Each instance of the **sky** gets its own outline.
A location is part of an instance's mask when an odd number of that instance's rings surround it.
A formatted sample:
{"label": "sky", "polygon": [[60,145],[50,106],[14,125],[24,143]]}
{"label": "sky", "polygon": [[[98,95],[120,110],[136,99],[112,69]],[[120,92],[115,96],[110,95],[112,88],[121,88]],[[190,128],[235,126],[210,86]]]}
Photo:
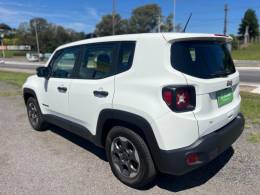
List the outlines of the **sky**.
{"label": "sky", "polygon": [[[42,17],[53,23],[65,26],[65,27],[72,28],[77,31],[92,32],[95,28],[96,23],[100,21],[103,15],[111,13],[112,7],[112,0],[31,0],[0,0],[0,23],[5,23],[9,25],[13,28],[17,28],[21,22],[27,22],[34,17]],[[224,19],[224,5],[228,4],[229,9],[228,14],[228,34],[237,34],[237,30],[245,11],[249,8],[251,8],[255,10],[258,17],[260,20],[260,0],[176,0],[176,23],[180,23],[184,26],[191,11],[193,15],[186,32],[217,33],[223,33]],[[163,15],[166,16],[170,14],[173,10],[173,0],[116,0],[116,11],[124,18],[129,18],[133,9],[139,6],[150,3],[156,3],[161,6]]]}

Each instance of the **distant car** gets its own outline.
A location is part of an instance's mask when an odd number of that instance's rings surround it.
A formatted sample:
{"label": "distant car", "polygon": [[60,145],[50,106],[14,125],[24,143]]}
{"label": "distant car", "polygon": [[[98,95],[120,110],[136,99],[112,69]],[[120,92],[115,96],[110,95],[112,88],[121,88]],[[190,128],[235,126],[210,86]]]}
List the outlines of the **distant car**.
{"label": "distant car", "polygon": [[39,54],[37,53],[33,53],[29,52],[31,53],[26,53],[26,58],[29,62],[33,62],[42,61],[44,59],[44,55],[40,53]]}
{"label": "distant car", "polygon": [[0,58],[0,64],[4,64],[6,62],[4,60]]}

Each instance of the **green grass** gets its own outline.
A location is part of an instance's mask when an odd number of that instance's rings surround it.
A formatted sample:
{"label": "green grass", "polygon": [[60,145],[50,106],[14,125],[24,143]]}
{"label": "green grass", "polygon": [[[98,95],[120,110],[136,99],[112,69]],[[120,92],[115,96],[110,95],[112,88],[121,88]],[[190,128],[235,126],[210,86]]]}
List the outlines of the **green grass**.
{"label": "green grass", "polygon": [[252,143],[260,143],[260,132],[256,132],[254,133],[250,133],[247,140]]}
{"label": "green grass", "polygon": [[260,95],[250,93],[246,92],[241,92],[242,101],[241,106],[241,110],[244,115],[245,115],[246,119],[248,119],[253,123],[260,124]]}
{"label": "green grass", "polygon": [[[16,56],[26,56],[26,52],[24,51],[5,51],[5,58],[10,58]],[[4,57],[3,56],[2,51],[0,51],[0,58]]]}
{"label": "green grass", "polygon": [[0,71],[0,81],[4,81],[11,84],[15,85],[21,88],[27,77],[31,75],[31,74],[26,73],[10,72],[4,71]]}
{"label": "green grass", "polygon": [[246,48],[234,50],[232,51],[232,55],[233,59],[238,60],[260,60],[260,43],[256,44],[256,43],[252,44],[251,44]]}

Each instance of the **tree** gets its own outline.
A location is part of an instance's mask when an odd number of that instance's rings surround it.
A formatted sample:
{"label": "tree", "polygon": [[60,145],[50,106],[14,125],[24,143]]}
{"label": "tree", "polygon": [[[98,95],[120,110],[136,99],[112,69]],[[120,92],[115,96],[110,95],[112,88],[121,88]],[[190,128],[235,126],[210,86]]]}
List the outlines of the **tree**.
{"label": "tree", "polygon": [[[113,18],[111,14],[109,14],[104,16],[103,16],[101,21],[96,25],[95,34],[98,36],[105,36],[112,35],[112,24]],[[121,18],[122,17],[118,14],[115,14],[115,34],[126,34],[128,30],[128,21]]]}
{"label": "tree", "polygon": [[10,26],[4,23],[0,23],[0,30],[7,31],[8,31],[12,30]]}
{"label": "tree", "polygon": [[150,32],[154,29],[155,29],[158,24],[158,19],[159,17],[162,18],[161,12],[161,8],[156,4],[148,4],[137,8],[133,10],[132,15],[129,21],[129,28],[130,26],[129,32],[132,33],[145,33]]}
{"label": "tree", "polygon": [[60,45],[70,42],[79,40],[85,38],[85,33],[81,32],[75,32],[74,30],[70,29],[65,29],[64,27],[50,23],[48,23],[48,21],[43,18],[34,18],[29,21],[30,22],[25,22],[20,24],[17,30],[16,37],[18,40],[18,44],[22,44],[31,45],[33,50],[37,49],[36,45],[35,28],[37,29],[38,35],[39,44],[40,48],[40,52],[52,52]]}
{"label": "tree", "polygon": [[240,25],[238,34],[239,34],[243,36],[245,33],[247,25],[249,28],[249,35],[250,39],[255,38],[259,35],[259,25],[257,17],[255,11],[251,9],[248,9],[245,13]]}
{"label": "tree", "polygon": [[171,15],[167,16],[163,25],[161,25],[161,31],[164,32],[172,32],[173,30],[173,23],[172,22],[173,18],[173,14],[169,14]]}

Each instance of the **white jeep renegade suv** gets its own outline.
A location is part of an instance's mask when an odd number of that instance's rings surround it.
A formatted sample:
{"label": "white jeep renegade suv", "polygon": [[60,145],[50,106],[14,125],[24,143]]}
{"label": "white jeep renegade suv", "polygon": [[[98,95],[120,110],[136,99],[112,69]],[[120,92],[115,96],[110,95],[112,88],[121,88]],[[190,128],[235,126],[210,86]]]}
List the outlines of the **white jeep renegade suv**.
{"label": "white jeep renegade suv", "polygon": [[176,33],[158,33],[154,34],[143,34],[115,36],[90,39],[67,44],[57,48],[45,67],[37,68],[37,74],[28,78],[23,87],[23,93],[28,112],[29,121],[34,129],[43,130],[47,128],[47,124],[54,124],[73,132],[91,141],[98,146],[105,148],[108,160],[115,176],[124,183],[133,187],[142,187],[152,180],[158,172],[176,175],[182,175],[209,162],[231,146],[234,141],[240,136],[244,127],[244,117],[240,114],[239,75],[235,68],[226,44],[233,40],[229,37],[219,35]]}

